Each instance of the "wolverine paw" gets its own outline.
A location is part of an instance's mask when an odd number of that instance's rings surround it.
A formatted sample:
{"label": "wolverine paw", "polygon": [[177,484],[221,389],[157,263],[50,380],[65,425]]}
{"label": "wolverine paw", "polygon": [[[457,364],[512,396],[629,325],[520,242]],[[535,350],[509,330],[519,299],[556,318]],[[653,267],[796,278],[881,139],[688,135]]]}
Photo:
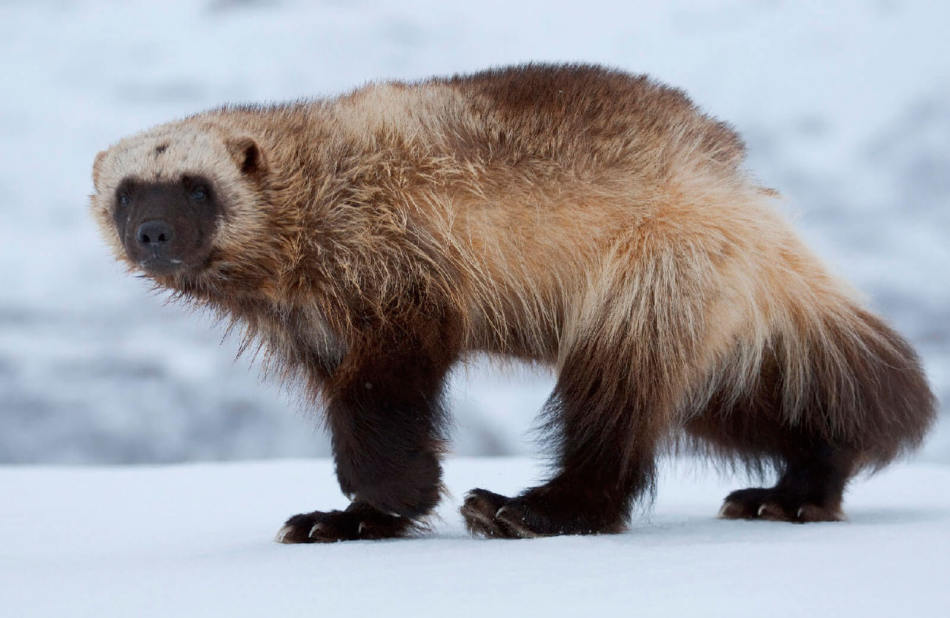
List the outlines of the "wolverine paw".
{"label": "wolverine paw", "polygon": [[774,488],[751,488],[732,492],[727,496],[718,516],[724,519],[756,519],[802,523],[826,521],[840,521],[845,518],[839,507],[827,507],[807,502],[801,498]]}
{"label": "wolverine paw", "polygon": [[619,532],[623,527],[620,521],[601,521],[599,517],[577,510],[581,504],[576,497],[567,495],[542,486],[528,491],[515,498],[510,498],[482,489],[474,489],[469,492],[460,510],[471,534],[493,538],[528,538],[559,535],[608,533]]}
{"label": "wolverine paw", "polygon": [[277,533],[275,540],[280,543],[324,543],[348,540],[365,540],[401,537],[418,528],[419,524],[407,518],[383,513],[367,505],[355,503],[344,511],[335,510],[328,512],[317,511],[306,514],[299,514],[291,517]]}
{"label": "wolverine paw", "polygon": [[465,520],[468,530],[474,535],[503,538],[528,538],[538,536],[519,515],[518,510],[510,505],[513,499],[482,489],[473,489],[468,493],[460,510]]}

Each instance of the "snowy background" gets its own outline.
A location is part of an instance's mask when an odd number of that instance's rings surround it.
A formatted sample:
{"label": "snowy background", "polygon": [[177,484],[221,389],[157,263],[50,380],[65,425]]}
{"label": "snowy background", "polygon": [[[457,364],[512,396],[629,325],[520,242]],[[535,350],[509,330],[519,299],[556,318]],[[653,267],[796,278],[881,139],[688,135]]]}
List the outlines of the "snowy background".
{"label": "snowy background", "polygon": [[[248,359],[233,360],[236,343],[208,318],[168,304],[113,263],[87,211],[91,166],[95,153],[130,132],[226,102],[266,102],[339,93],[370,80],[419,78],[532,60],[600,62],[634,72],[647,72],[686,90],[705,110],[735,125],[748,140],[751,168],[764,184],[780,190],[806,239],[920,349],[939,398],[950,402],[950,16],[950,4],[893,0],[843,2],[573,2],[569,3],[304,1],[108,2],[36,1],[0,4],[0,462],[93,463],[167,462],[325,455],[328,447],[314,414],[273,384],[261,384]],[[552,382],[551,376],[523,369],[512,375],[475,363],[455,376],[450,403],[456,419],[454,451],[461,454],[524,454],[534,452],[528,429]],[[950,435],[944,422],[920,457],[950,464]]]}
{"label": "snowy background", "polygon": [[466,533],[457,510],[464,491],[479,484],[510,493],[537,479],[540,471],[530,460],[515,458],[450,459],[445,480],[451,494],[440,506],[434,535],[410,540],[349,542],[326,545],[281,545],[271,540],[281,521],[304,505],[344,506],[328,460],[94,468],[0,467],[0,484],[8,503],[0,509],[0,589],[3,615],[13,618],[245,617],[370,618],[600,617],[671,618],[946,618],[950,613],[950,467],[937,464],[897,465],[854,487],[848,497],[849,522],[799,525],[777,522],[723,521],[713,517],[724,494],[737,486],[685,461],[663,470],[655,510],[626,534],[505,541],[473,539]]}
{"label": "snowy background", "polygon": [[[114,264],[87,213],[94,154],[128,133],[225,102],[269,102],[339,93],[370,80],[420,78],[530,60],[598,62],[655,76],[684,89],[707,111],[734,124],[749,142],[751,168],[763,183],[783,191],[790,213],[811,245],[919,348],[939,398],[950,398],[950,3],[876,0],[825,2],[754,2],[675,0],[663,2],[361,1],[0,1],[0,463],[66,464],[0,467],[0,614],[14,616],[533,616],[950,616],[950,409],[917,460],[852,484],[846,503],[850,523],[797,525],[714,520],[722,496],[746,483],[682,460],[664,466],[655,507],[622,536],[505,541],[471,540],[456,509],[466,489],[476,486],[511,493],[539,479],[537,461],[523,458],[450,459],[446,466],[447,495],[430,536],[419,540],[312,546],[281,546],[270,540],[285,517],[305,509],[343,507],[329,460],[212,463],[208,461],[327,455],[317,415],[274,384],[261,384],[248,359],[233,360],[236,345],[208,318],[168,304]],[[506,374],[477,362],[457,372],[451,389],[457,455],[535,454],[529,431],[553,378],[524,368]],[[197,462],[184,465],[87,467],[74,464]]]}

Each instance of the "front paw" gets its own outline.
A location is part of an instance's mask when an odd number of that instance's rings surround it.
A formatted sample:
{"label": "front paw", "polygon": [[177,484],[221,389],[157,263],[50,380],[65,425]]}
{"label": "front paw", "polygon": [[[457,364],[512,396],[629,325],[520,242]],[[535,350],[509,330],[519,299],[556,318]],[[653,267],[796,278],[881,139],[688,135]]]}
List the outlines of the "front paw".
{"label": "front paw", "polygon": [[354,503],[344,511],[335,510],[328,512],[316,511],[291,517],[277,533],[275,540],[281,543],[324,543],[348,540],[367,540],[402,537],[420,527],[418,523],[406,518],[383,513],[366,504]]}

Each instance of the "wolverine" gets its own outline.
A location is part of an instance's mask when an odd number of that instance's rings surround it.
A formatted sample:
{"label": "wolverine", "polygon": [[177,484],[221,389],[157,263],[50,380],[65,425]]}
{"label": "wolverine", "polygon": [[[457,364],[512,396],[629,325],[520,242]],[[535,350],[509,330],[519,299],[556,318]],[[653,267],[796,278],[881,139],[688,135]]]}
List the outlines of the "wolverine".
{"label": "wolverine", "polygon": [[351,501],[348,509],[293,515],[278,533],[279,542],[302,543],[399,537],[421,531],[442,493],[440,459],[446,444],[445,380],[454,363],[478,353],[552,366],[557,382],[541,413],[555,457],[548,480],[513,497],[478,488],[467,494],[460,512],[472,534],[509,538],[621,532],[628,523],[633,502],[652,496],[657,456],[672,449],[690,449],[778,477],[774,486],[737,490],[726,497],[719,517],[807,522],[842,520],[842,491],[858,471],[876,470],[919,444],[934,419],[934,399],[915,352],[804,246],[776,207],[777,192],[758,185],[743,167],[745,144],[729,126],[704,114],[681,92],[648,78],[595,66],[534,64],[411,83],[376,83],[335,98],[269,106],[227,106],[159,126],[122,140],[95,158],[91,209],[117,258],[178,298],[212,310],[243,332],[243,346],[262,350],[266,372],[300,383],[326,416],[340,488]]}

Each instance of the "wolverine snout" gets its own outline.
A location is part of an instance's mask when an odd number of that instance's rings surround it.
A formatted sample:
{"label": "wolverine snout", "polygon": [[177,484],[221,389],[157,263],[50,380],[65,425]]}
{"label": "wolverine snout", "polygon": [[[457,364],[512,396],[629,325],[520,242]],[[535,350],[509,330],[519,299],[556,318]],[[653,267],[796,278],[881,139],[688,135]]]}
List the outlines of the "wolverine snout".
{"label": "wolverine snout", "polygon": [[163,220],[149,220],[138,226],[135,236],[135,241],[139,254],[143,256],[139,263],[142,267],[151,272],[166,274],[177,269],[183,263],[181,245],[173,242],[176,236],[174,229],[170,224]]}
{"label": "wolverine snout", "polygon": [[174,230],[168,223],[162,220],[152,220],[144,223],[139,226],[136,234],[136,240],[141,248],[146,251],[151,251],[157,254],[161,254],[167,251],[171,242],[175,238]]}
{"label": "wolverine snout", "polygon": [[207,182],[186,177],[179,182],[141,182],[131,181],[123,183],[116,195],[114,217],[114,223],[129,260],[149,274],[166,275],[189,269],[198,269],[204,264],[210,253],[218,215],[218,205]]}

